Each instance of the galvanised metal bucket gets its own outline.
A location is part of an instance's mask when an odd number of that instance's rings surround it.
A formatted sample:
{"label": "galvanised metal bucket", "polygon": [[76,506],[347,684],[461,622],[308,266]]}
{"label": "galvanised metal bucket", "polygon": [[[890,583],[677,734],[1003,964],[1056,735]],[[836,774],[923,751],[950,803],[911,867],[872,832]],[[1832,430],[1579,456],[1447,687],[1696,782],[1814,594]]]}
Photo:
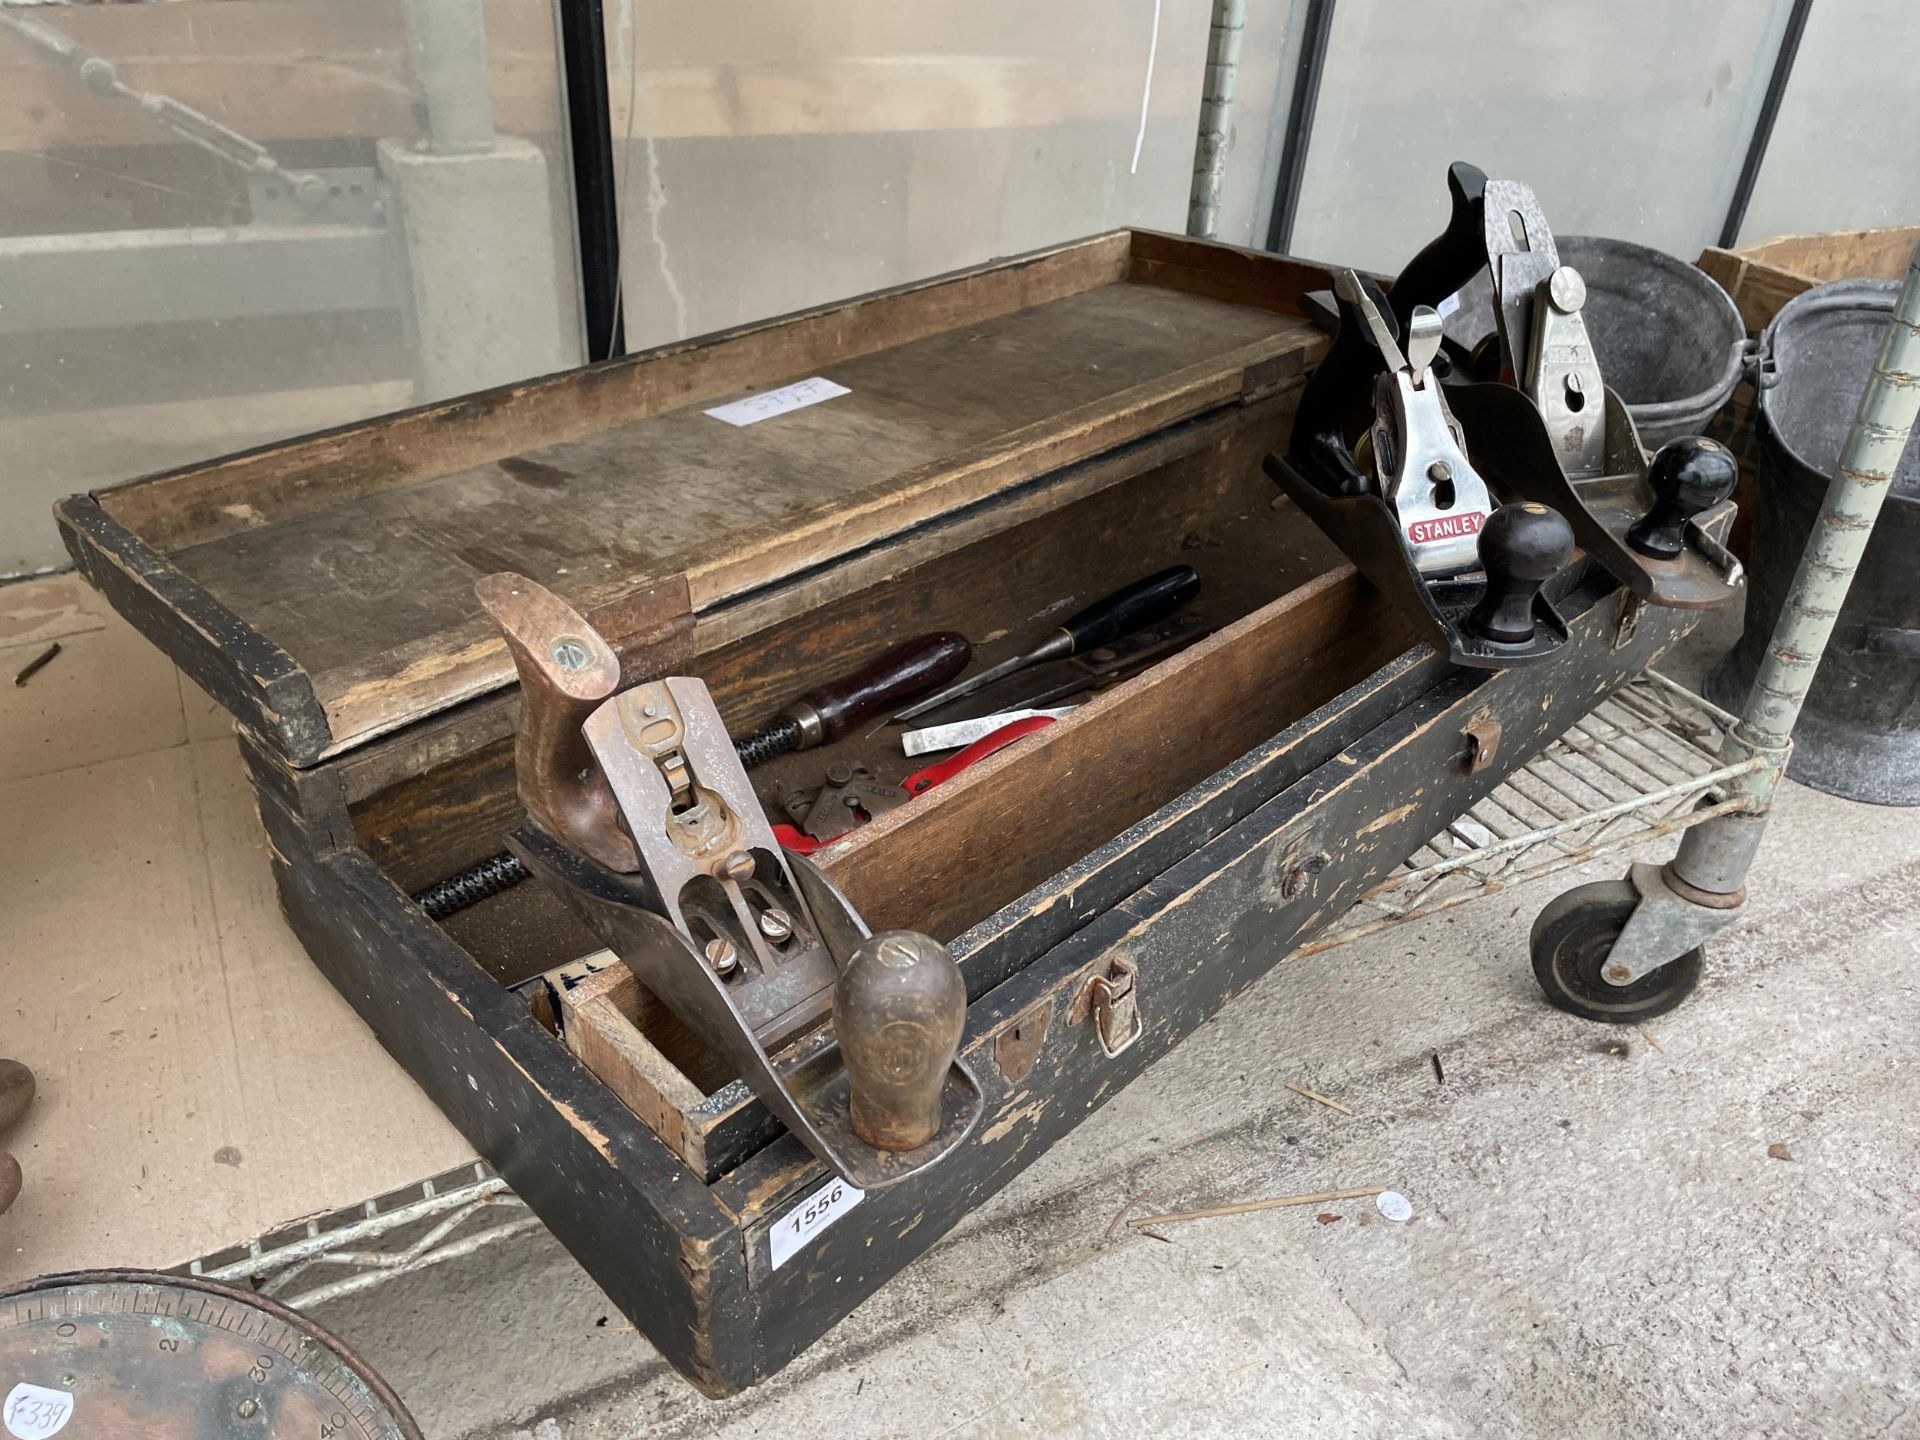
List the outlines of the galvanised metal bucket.
{"label": "galvanised metal bucket", "polygon": [[[1727,709],[1741,710],[1817,516],[1896,302],[1898,283],[1878,280],[1844,280],[1810,289],[1779,310],[1760,345],[1759,461],[1744,637],[1708,677],[1706,695]],[[1908,444],[1796,726],[1789,775],[1830,794],[1881,804],[1920,805],[1920,542],[1920,445]]]}
{"label": "galvanised metal bucket", "polygon": [[[1678,436],[1701,433],[1735,390],[1748,355],[1747,335],[1738,308],[1717,282],[1696,267],[1652,248],[1605,237],[1557,236],[1560,260],[1578,270],[1587,285],[1587,300],[1583,311],[1605,382],[1625,401],[1644,445],[1651,450]],[[1446,321],[1446,334],[1470,348],[1492,329],[1491,277],[1484,271],[1460,291],[1461,306]]]}

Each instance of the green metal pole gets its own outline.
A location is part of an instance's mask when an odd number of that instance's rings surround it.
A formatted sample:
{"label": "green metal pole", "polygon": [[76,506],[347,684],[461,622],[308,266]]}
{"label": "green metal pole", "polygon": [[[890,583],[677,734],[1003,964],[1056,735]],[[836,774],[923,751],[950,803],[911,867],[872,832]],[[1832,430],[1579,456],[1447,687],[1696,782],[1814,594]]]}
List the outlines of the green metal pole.
{"label": "green metal pole", "polygon": [[1805,547],[1742,716],[1722,748],[1726,764],[1762,755],[1773,763],[1736,780],[1733,793],[1747,802],[1747,810],[1702,823],[1686,832],[1671,868],[1673,875],[1700,890],[1725,895],[1741,890],[1790,750],[1792,732],[1920,410],[1920,249],[1917,245],[1884,340],[1814,529]]}

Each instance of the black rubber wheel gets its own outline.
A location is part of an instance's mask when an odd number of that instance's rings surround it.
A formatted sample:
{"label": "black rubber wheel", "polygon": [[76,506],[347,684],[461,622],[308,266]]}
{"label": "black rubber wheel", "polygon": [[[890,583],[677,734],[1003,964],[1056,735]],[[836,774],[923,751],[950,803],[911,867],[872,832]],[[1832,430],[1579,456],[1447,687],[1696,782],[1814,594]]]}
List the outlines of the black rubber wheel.
{"label": "black rubber wheel", "polygon": [[1540,912],[1532,929],[1530,944],[1535,977],[1548,1000],[1558,1008],[1585,1019],[1612,1024],[1634,1024],[1665,1014],[1683,1002],[1697,988],[1704,965],[1704,947],[1698,947],[1625,987],[1609,984],[1600,972],[1638,901],[1638,893],[1629,880],[1594,882],[1564,892]]}

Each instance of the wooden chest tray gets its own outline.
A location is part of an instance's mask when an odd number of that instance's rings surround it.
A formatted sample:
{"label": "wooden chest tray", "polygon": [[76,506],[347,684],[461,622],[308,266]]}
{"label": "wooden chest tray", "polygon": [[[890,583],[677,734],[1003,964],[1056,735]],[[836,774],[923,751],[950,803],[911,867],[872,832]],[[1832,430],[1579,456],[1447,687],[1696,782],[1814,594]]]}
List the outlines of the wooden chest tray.
{"label": "wooden chest tray", "polygon": [[[1123,232],[800,316],[366,424],[65,502],[60,518],[80,569],[238,717],[286,912],[316,960],[392,1051],[672,1363],[709,1394],[727,1394],[772,1374],[1132,1078],[1685,630],[1681,612],[1650,611],[1623,637],[1611,580],[1574,573],[1562,600],[1573,638],[1552,660],[1509,672],[1457,672],[1424,647],[1260,473],[1259,459],[1283,442],[1299,381],[1321,342],[1299,316],[1298,296],[1328,282],[1313,266],[1164,236]],[[518,816],[512,769],[513,669],[471,594],[478,574],[514,569],[548,584],[618,637],[624,616],[670,614],[736,735],[818,680],[929,628],[964,631],[984,664],[1018,651],[1069,607],[1180,561],[1199,570],[1210,636],[814,857],[874,927],[911,926],[949,943],[968,981],[964,1056],[985,1093],[985,1114],[961,1149],[921,1176],[838,1209],[832,1224],[804,1234],[827,1173],[622,967],[595,968],[595,943],[539,885],[521,884],[436,926],[408,894],[496,850]],[[754,770],[761,794],[847,758],[895,779],[914,766],[881,730]],[[851,393],[741,430],[704,415],[717,402],[817,374]],[[1124,1048],[1101,1035],[1086,1000],[1094,978],[1132,973],[1143,1027]]]}

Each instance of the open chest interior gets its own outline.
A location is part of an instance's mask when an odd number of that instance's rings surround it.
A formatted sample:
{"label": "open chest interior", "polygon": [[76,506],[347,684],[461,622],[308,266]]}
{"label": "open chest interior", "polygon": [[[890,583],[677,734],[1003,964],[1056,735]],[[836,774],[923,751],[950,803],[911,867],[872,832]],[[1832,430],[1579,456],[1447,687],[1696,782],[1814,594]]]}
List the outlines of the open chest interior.
{"label": "open chest interior", "polygon": [[[1195,433],[1152,442],[1186,453],[1134,467],[1102,459],[1103,476],[1059,476],[1016,522],[899,567],[883,565],[869,582],[766,628],[698,653],[687,669],[707,682],[732,733],[742,736],[809,683],[937,626],[981,638],[974,664],[983,666],[1028,647],[1070,608],[1168,564],[1191,564],[1202,578],[1192,610],[1210,630],[1203,638],[1085,700],[1070,714],[928,792],[859,826],[812,856],[874,928],[918,928],[950,943],[1007,906],[1031,904],[1061,870],[1378,669],[1412,642],[1410,634],[1260,471],[1259,457],[1279,441],[1289,396],[1198,422]],[[725,1156],[703,1131],[734,1117],[746,1098],[724,1065],[617,964],[582,965],[599,944],[544,885],[528,881],[448,918],[444,928],[499,984],[516,988],[578,1055],[697,1169],[716,1170]],[[411,892],[497,851],[519,815],[511,739],[503,737],[366,796],[351,808],[355,838],[400,889]],[[783,755],[750,772],[757,794],[776,819],[783,785],[816,784],[836,760],[864,767],[889,786],[928,761],[902,755],[901,727],[875,720],[827,746]]]}

